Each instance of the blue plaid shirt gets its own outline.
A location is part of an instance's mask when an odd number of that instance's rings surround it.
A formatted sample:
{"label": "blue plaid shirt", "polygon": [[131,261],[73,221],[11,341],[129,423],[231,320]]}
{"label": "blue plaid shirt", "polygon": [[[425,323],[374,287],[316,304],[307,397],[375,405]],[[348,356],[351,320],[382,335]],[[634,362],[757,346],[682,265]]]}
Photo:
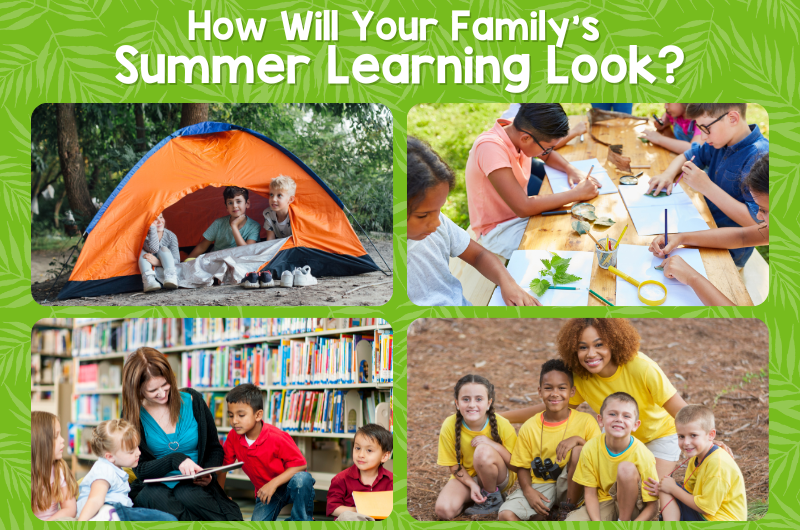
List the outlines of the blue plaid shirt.
{"label": "blue plaid shirt", "polygon": [[[691,149],[684,153],[686,160],[690,160],[694,155],[694,163],[699,167],[706,167],[706,172],[711,180],[737,201],[745,203],[754,219],[758,211],[758,206],[749,192],[741,189],[742,180],[750,171],[753,163],[769,152],[769,142],[761,133],[757,125],[751,123],[749,135],[734,145],[715,148],[705,144],[701,145],[693,144]],[[711,201],[706,198],[709,209],[718,227],[735,227],[739,225],[725,214]],[[729,250],[737,267],[743,267],[753,251],[753,247]]]}

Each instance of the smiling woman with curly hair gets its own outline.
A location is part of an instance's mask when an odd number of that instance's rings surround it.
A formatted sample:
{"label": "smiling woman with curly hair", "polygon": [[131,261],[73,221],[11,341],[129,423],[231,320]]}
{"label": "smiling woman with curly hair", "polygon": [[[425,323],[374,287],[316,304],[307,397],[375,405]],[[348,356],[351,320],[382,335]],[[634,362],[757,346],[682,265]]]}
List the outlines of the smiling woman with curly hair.
{"label": "smiling woman with curly hair", "polygon": [[[576,408],[585,402],[597,413],[606,397],[616,392],[626,392],[636,399],[639,409],[641,424],[632,434],[646,445],[654,455],[659,476],[663,476],[672,471],[680,455],[674,417],[686,403],[660,368],[657,363],[639,351],[640,337],[633,325],[626,319],[569,319],[560,330],[556,342],[560,357],[574,374],[575,394],[570,400],[570,408]],[[545,407],[540,405],[501,414],[513,423],[524,422]]]}

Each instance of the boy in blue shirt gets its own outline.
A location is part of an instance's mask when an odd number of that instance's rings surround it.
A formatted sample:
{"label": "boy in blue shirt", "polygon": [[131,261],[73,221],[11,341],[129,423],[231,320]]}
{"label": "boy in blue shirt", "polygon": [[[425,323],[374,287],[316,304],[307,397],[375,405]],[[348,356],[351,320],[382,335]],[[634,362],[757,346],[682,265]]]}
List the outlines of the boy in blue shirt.
{"label": "boy in blue shirt", "polygon": [[[750,193],[741,189],[742,178],[749,173],[754,162],[769,152],[769,142],[761,133],[757,125],[748,125],[745,119],[747,104],[719,103],[693,104],[687,106],[685,116],[689,119],[694,119],[706,143],[702,145],[693,144],[691,149],[676,157],[665,171],[650,180],[649,189],[657,195],[663,189],[671,193],[675,178],[683,172],[683,182],[705,196],[710,211],[718,227],[754,226],[758,207]],[[737,267],[742,268],[753,252],[753,247],[729,250]],[[699,167],[707,167],[703,172]]]}
{"label": "boy in blue shirt", "polygon": [[194,248],[187,258],[195,258],[206,252],[213,243],[215,251],[253,244],[258,241],[260,230],[260,224],[246,216],[246,210],[250,207],[248,189],[230,186],[225,188],[223,195],[227,210],[229,215],[216,219],[203,234],[203,241]]}

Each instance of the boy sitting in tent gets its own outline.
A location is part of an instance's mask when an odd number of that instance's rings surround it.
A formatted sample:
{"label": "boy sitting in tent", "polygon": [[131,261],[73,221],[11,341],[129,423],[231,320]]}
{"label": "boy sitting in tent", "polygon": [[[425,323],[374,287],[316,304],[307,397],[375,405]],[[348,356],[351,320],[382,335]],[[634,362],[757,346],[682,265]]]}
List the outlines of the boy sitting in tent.
{"label": "boy sitting in tent", "polygon": [[281,175],[271,180],[270,185],[270,207],[263,210],[263,214],[265,221],[263,226],[266,231],[266,240],[270,240],[286,238],[291,236],[292,232],[289,214],[289,205],[294,202],[296,190],[296,183],[292,178],[284,175]]}
{"label": "boy sitting in tent", "polygon": [[216,219],[203,234],[204,240],[195,247],[189,255],[187,259],[198,257],[207,251],[213,243],[214,251],[254,244],[259,240],[260,225],[252,219],[246,216],[246,210],[250,206],[248,189],[231,186],[225,188],[223,195],[227,210],[229,215]]}

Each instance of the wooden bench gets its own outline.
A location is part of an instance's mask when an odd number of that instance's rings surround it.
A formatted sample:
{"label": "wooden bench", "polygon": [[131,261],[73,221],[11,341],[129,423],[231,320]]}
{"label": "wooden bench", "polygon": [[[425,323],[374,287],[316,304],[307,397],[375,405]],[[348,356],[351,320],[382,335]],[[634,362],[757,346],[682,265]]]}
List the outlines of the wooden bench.
{"label": "wooden bench", "polygon": [[[490,300],[496,285],[485,277],[478,271],[464,261],[456,257],[449,260],[449,271],[462,283],[463,294],[466,299],[475,306],[487,306]],[[477,237],[473,230],[469,227],[467,232],[471,239],[477,241]],[[505,267],[507,260],[496,254],[495,255]]]}

